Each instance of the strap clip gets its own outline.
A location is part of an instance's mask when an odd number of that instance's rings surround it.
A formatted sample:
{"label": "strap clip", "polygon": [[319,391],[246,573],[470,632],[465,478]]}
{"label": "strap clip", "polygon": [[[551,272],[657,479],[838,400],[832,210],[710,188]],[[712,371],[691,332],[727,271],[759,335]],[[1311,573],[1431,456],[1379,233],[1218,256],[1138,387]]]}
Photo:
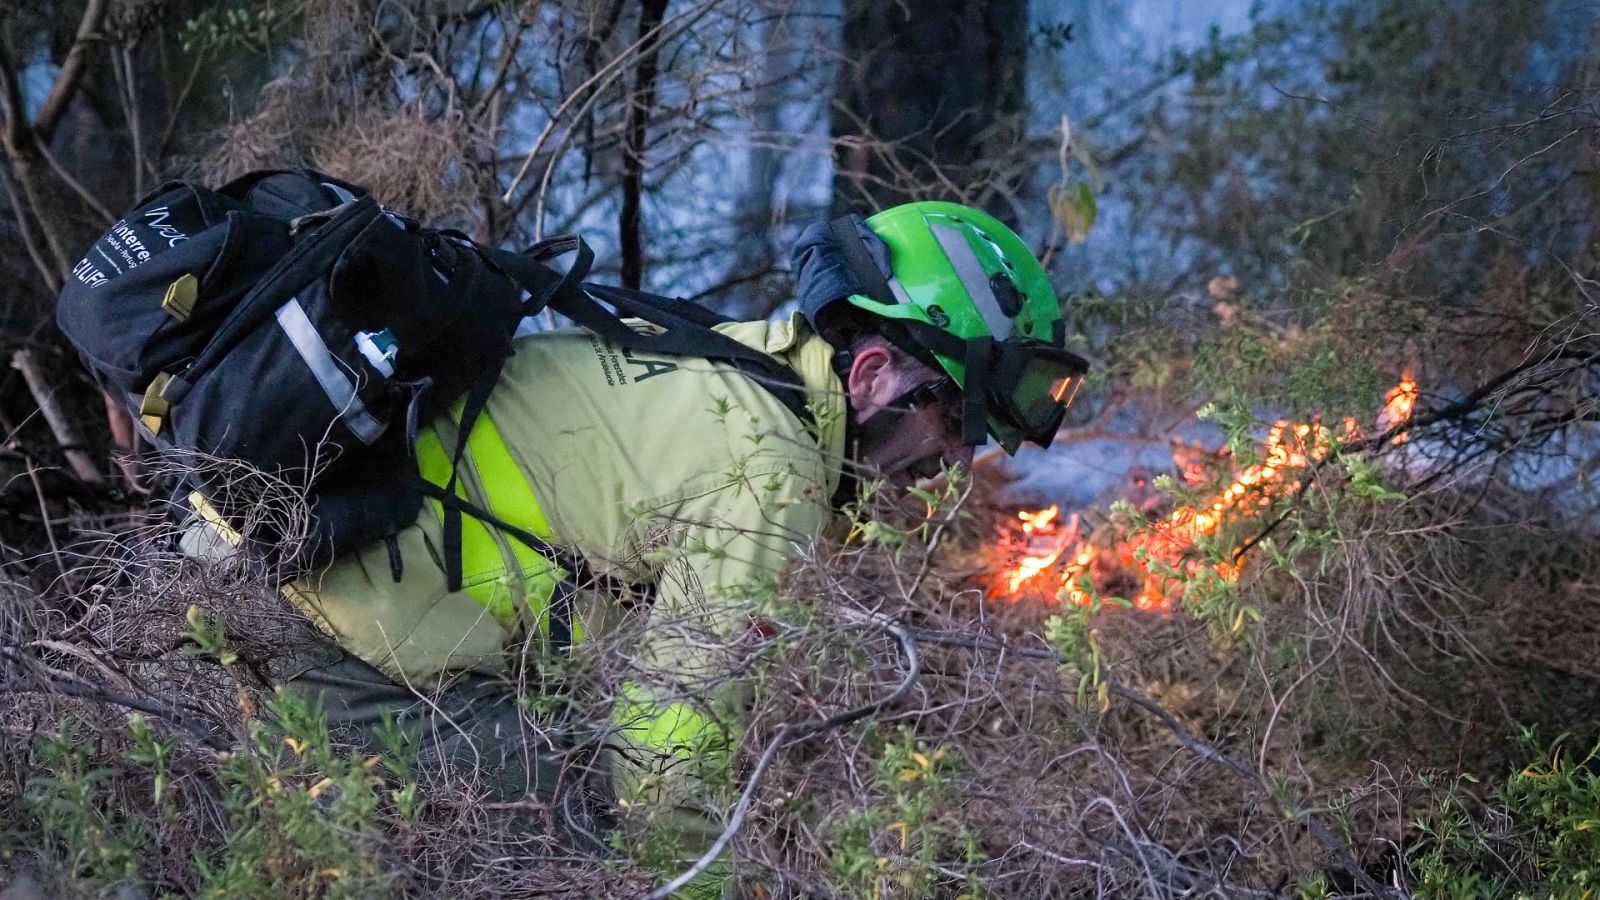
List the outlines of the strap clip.
{"label": "strap clip", "polygon": [[173,282],[168,287],[161,305],[164,310],[180,322],[186,321],[192,314],[197,299],[198,281],[193,274],[185,274]]}
{"label": "strap clip", "polygon": [[159,372],[143,393],[139,409],[141,421],[153,434],[159,434],[164,420],[170,411],[170,402],[161,395],[163,390],[171,379],[170,373]]}

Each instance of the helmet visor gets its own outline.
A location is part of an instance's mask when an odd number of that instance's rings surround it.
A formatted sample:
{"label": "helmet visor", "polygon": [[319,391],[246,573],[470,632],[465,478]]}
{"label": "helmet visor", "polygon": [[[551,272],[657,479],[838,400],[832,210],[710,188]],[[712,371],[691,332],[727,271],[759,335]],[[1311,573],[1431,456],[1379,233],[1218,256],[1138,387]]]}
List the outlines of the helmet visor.
{"label": "helmet visor", "polygon": [[1024,339],[1003,342],[999,347],[995,379],[991,391],[991,430],[1007,452],[1013,452],[1022,440],[1029,440],[1043,447],[1049,447],[1088,369],[1088,363],[1076,355],[1043,342]]}

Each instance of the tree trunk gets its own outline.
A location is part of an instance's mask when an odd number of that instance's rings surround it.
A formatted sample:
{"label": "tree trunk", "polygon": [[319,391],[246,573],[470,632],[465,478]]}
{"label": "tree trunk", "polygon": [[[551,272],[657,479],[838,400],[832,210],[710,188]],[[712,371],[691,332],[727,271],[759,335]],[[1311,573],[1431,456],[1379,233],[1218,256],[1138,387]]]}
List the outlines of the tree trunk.
{"label": "tree trunk", "polygon": [[832,122],[835,150],[834,211],[876,209],[914,199],[964,199],[996,174],[984,162],[1012,146],[1021,134],[1027,43],[1027,0],[950,0],[944,3],[907,4],[901,0],[844,0],[843,59],[835,86]]}
{"label": "tree trunk", "polygon": [[[619,241],[621,252],[621,277],[624,287],[640,290],[643,281],[644,263],[641,216],[641,203],[646,126],[654,101],[659,55],[659,43],[654,43],[641,55],[629,112],[625,147],[623,152],[622,201],[619,222]],[[664,18],[668,0],[642,0],[638,34],[642,38],[659,28]]]}
{"label": "tree trunk", "polygon": [[754,53],[750,128],[752,139],[736,210],[738,228],[734,238],[734,258],[724,274],[723,282],[730,286],[724,293],[723,310],[738,319],[763,318],[784,296],[774,296],[768,281],[778,257],[772,235],[776,218],[775,195],[785,152],[775,141],[783,128],[782,114],[793,92],[789,81],[795,76],[794,24],[783,18],[771,18],[759,27],[760,48]]}

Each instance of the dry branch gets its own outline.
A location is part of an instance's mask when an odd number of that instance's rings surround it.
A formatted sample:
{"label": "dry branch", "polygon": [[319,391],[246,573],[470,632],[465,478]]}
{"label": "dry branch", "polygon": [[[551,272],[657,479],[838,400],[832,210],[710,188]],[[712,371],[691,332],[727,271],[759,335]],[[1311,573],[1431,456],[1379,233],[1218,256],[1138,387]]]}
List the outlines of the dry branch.
{"label": "dry branch", "polygon": [[103,476],[85,449],[85,445],[55,399],[54,394],[27,348],[15,350],[12,356],[12,366],[21,372],[29,390],[78,480],[88,485],[100,485],[103,481]]}
{"label": "dry branch", "polygon": [[86,69],[86,61],[92,45],[102,39],[101,30],[109,5],[109,0],[90,0],[85,9],[72,45],[50,90],[41,107],[32,127],[42,140],[48,141],[67,110],[78,89]]}
{"label": "dry branch", "polygon": [[[1178,741],[1184,748],[1206,762],[1225,768],[1242,778],[1251,786],[1252,792],[1271,797],[1271,793],[1262,773],[1239,761],[1217,746],[1193,734],[1167,709],[1143,693],[1115,679],[1103,672],[1100,676],[1110,692],[1155,717]],[[1317,841],[1333,854],[1370,896],[1384,900],[1395,897],[1396,893],[1378,883],[1361,866],[1351,851],[1320,818],[1299,804],[1281,810],[1290,821],[1303,823]],[[1056,651],[1038,648],[1016,647],[1006,643],[959,635],[913,632],[914,640],[921,642],[1051,661],[1064,664],[1071,664]]]}
{"label": "dry branch", "polygon": [[118,467],[129,490],[141,495],[147,495],[152,491],[143,481],[143,467],[139,458],[140,438],[133,426],[131,417],[110,394],[102,392],[106,416],[115,450],[114,460]]}

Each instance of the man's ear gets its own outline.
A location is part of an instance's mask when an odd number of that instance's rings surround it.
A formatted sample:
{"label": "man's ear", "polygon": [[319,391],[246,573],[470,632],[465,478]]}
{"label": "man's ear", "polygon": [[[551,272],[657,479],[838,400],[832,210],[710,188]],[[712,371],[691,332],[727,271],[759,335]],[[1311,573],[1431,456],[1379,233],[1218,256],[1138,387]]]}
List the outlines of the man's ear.
{"label": "man's ear", "polygon": [[859,420],[868,418],[884,408],[898,396],[900,378],[893,354],[884,346],[869,344],[856,353],[848,374],[847,393],[850,406]]}

